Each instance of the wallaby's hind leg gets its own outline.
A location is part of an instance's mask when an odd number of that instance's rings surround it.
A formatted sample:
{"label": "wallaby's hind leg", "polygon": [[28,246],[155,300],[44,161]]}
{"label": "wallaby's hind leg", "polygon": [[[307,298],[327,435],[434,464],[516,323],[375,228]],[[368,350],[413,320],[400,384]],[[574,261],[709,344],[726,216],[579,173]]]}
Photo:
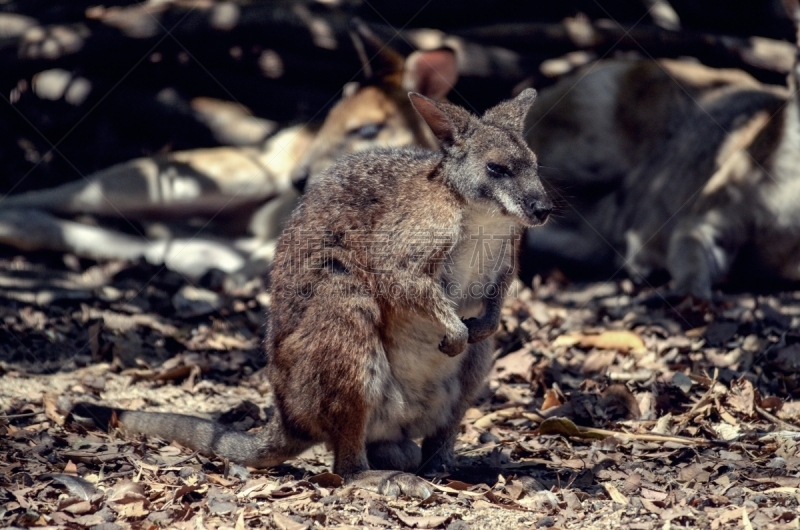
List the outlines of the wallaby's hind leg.
{"label": "wallaby's hind leg", "polygon": [[342,476],[348,484],[389,496],[396,496],[402,493],[408,496],[424,499],[434,493],[426,481],[410,473],[397,471],[370,470],[369,467],[365,442],[365,423],[364,416],[343,412],[342,417],[333,419],[332,424],[340,427],[333,432],[329,433],[334,449],[334,472]]}
{"label": "wallaby's hind leg", "polygon": [[[673,282],[672,289],[673,293],[681,295],[690,295],[707,300],[711,300],[712,286],[725,279],[738,252],[747,235],[745,225],[747,212],[732,203],[725,208],[711,208],[698,215],[693,215],[681,221],[670,238],[667,257],[667,266]],[[703,202],[697,206],[702,208]]]}
{"label": "wallaby's hind leg", "polygon": [[[347,484],[389,495],[403,494],[424,498],[431,494],[430,486],[422,479],[411,474],[394,471],[371,471],[367,451],[367,429],[370,411],[384,401],[384,383],[390,372],[376,320],[380,310],[374,302],[365,298],[346,296],[329,298],[324,306],[312,309],[320,311],[319,316],[307,310],[303,318],[272,352],[269,376],[271,382],[282,381],[283,391],[276,394],[277,401],[287,416],[287,423],[301,425],[317,438],[331,444],[334,454],[334,472],[344,478]],[[347,283],[350,277],[340,273],[334,280],[339,283],[329,286],[332,292],[354,292]]]}
{"label": "wallaby's hind leg", "polygon": [[373,442],[367,445],[367,452],[369,464],[372,469],[385,470],[395,470],[409,472],[415,472],[419,469],[421,461],[421,452],[420,448],[416,443],[409,439],[405,439],[398,442],[388,441]]}
{"label": "wallaby's hind leg", "polygon": [[440,471],[452,469],[455,464],[455,454],[454,445],[460,431],[461,421],[466,411],[473,403],[481,389],[491,365],[493,344],[493,340],[489,339],[469,346],[464,355],[467,356],[461,368],[459,379],[461,387],[461,397],[451,411],[447,422],[442,425],[438,430],[424,439],[422,445],[422,457],[421,472],[426,473],[435,473]]}

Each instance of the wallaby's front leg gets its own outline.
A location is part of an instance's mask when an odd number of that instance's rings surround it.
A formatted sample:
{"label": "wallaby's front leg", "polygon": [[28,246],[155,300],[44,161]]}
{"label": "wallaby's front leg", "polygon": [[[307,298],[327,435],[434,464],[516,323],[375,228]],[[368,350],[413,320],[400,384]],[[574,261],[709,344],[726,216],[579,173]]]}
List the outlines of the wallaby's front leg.
{"label": "wallaby's front leg", "polygon": [[[393,305],[405,308],[428,317],[434,322],[443,327],[445,334],[439,346],[439,350],[453,357],[462,353],[468,344],[469,330],[456,312],[454,303],[448,299],[440,284],[428,275],[416,273],[409,271],[395,271],[390,278],[382,279],[390,286],[388,295]],[[403,287],[401,293],[392,293],[390,288],[395,284]]]}
{"label": "wallaby's front leg", "polygon": [[514,269],[512,264],[506,264],[503,271],[493,281],[485,286],[485,307],[483,316],[463,320],[468,329],[468,342],[471,344],[482,341],[494,334],[499,326],[502,307],[504,299],[513,277]]}

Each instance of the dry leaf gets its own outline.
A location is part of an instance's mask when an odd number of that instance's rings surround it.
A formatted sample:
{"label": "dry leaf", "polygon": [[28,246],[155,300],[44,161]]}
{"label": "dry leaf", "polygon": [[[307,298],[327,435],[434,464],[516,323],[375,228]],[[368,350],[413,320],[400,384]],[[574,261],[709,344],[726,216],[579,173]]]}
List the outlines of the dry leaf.
{"label": "dry leaf", "polygon": [[328,472],[324,472],[322,473],[308,478],[308,482],[312,483],[324,488],[337,488],[342,486],[344,482],[343,478],[336,474]]}
{"label": "dry leaf", "polygon": [[110,504],[120,517],[125,518],[140,518],[146,516],[149,512],[145,507],[145,501],[143,500],[132,502],[114,503]]}
{"label": "dry leaf", "polygon": [[70,495],[74,496],[83,500],[89,500],[93,495],[97,493],[95,486],[83,478],[67,474],[47,474],[40,477],[44,479],[50,479],[66,487]]}
{"label": "dry leaf", "polygon": [[727,441],[732,441],[737,439],[741,437],[742,435],[740,427],[737,425],[731,425],[727,423],[719,423],[711,425],[712,429],[717,433],[719,439]]}
{"label": "dry leaf", "polygon": [[43,402],[45,415],[59,426],[63,426],[66,421],[66,416],[59,411],[58,402],[58,396],[51,394],[45,394],[43,397]]}
{"label": "dry leaf", "polygon": [[507,380],[517,379],[525,381],[529,380],[532,366],[535,360],[534,356],[528,349],[523,348],[500,358],[494,363],[492,377],[498,377]]}
{"label": "dry leaf", "polygon": [[71,460],[69,460],[65,465],[63,471],[63,473],[68,475],[77,476],[77,467],[75,463]]}
{"label": "dry leaf", "polygon": [[744,507],[742,510],[742,519],[744,530],[753,530],[753,527],[749,519],[748,513],[746,509]]}
{"label": "dry leaf", "polygon": [[394,514],[403,524],[411,528],[430,529],[441,527],[448,521],[450,520],[450,516],[409,516],[399,511],[395,511]]}
{"label": "dry leaf", "polygon": [[300,523],[288,516],[277,512],[273,512],[273,520],[276,526],[281,530],[308,530],[310,527],[310,525],[305,523]]}
{"label": "dry leaf", "polygon": [[755,391],[750,381],[742,377],[742,378],[731,382],[731,389],[726,396],[726,401],[731,409],[748,417],[755,416]]}
{"label": "dry leaf", "polygon": [[613,501],[625,505],[629,504],[628,498],[623,495],[615,486],[607,482],[603,484],[603,485],[612,500]]}
{"label": "dry leaf", "polygon": [[126,498],[144,498],[144,486],[140,483],[127,480],[116,484],[105,492],[107,501],[112,502],[116,502]]}
{"label": "dry leaf", "polygon": [[79,501],[66,505],[60,505],[60,510],[67,512],[73,515],[83,515],[93,510],[92,505],[90,501]]}
{"label": "dry leaf", "polygon": [[639,335],[630,331],[620,331],[610,330],[595,335],[591,335],[579,333],[559,336],[552,344],[553,347],[578,345],[585,348],[594,348],[610,350],[617,350],[621,352],[628,352],[632,350],[645,349],[645,344]]}
{"label": "dry leaf", "polygon": [[544,401],[541,407],[542,411],[559,406],[563,404],[560,399],[558,392],[553,389],[549,389],[545,394]]}
{"label": "dry leaf", "polygon": [[659,515],[664,512],[663,508],[657,506],[653,501],[646,498],[640,498],[641,502],[644,508],[654,514]]}
{"label": "dry leaf", "polygon": [[570,420],[566,418],[547,418],[538,427],[537,432],[542,435],[546,435],[559,434],[563,436],[571,436],[594,439],[605,439],[609,435],[596,429],[588,428],[579,428]]}

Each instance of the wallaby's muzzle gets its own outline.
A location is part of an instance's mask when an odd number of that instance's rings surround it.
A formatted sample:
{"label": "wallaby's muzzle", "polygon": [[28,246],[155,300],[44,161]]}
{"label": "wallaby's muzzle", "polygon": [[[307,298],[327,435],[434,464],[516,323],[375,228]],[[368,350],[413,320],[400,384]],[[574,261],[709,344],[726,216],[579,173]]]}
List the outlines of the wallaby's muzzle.
{"label": "wallaby's muzzle", "polygon": [[553,209],[553,203],[549,198],[544,197],[542,198],[536,198],[527,202],[526,209],[526,213],[529,218],[536,221],[535,225],[543,225],[547,220]]}

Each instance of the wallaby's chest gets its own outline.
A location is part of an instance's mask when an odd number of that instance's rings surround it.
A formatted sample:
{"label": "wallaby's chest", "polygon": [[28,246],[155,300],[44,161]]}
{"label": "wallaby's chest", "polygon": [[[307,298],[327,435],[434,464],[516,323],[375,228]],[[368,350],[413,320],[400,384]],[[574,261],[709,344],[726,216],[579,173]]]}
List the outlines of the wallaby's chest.
{"label": "wallaby's chest", "polygon": [[[443,329],[423,315],[410,315],[393,325],[391,342],[385,348],[386,369],[380,383],[381,402],[373,414],[369,439],[385,439],[428,436],[449,421],[456,404],[464,399],[462,383],[469,357],[469,351],[455,357],[448,357],[437,348],[443,337]],[[484,297],[494,295],[495,281],[505,267],[515,259],[516,239],[519,235],[511,222],[488,212],[471,212],[441,272],[441,283],[448,296],[458,308],[457,313],[463,318],[478,317],[484,312]]]}
{"label": "wallaby's chest", "polygon": [[495,279],[504,273],[504,267],[516,262],[517,244],[522,234],[520,228],[501,216],[498,212],[482,209],[476,209],[466,213],[459,240],[450,253],[450,259],[441,272],[441,281],[449,298],[458,306],[457,313],[464,318],[479,316],[482,312],[484,299],[495,295]]}

